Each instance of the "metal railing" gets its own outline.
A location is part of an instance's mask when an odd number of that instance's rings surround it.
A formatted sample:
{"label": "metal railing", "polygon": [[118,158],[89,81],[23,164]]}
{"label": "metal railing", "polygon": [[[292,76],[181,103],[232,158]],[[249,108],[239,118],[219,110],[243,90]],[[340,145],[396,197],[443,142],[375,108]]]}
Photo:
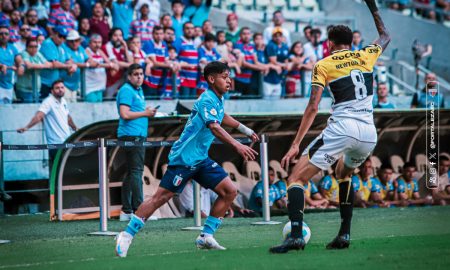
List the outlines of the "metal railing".
{"label": "metal railing", "polygon": [[[143,147],[148,148],[172,146],[175,141],[148,141],[142,142],[130,141],[108,140],[101,138],[94,141],[86,141],[58,144],[17,145],[5,144],[0,140],[0,154],[4,151],[44,150],[61,149],[88,148],[98,147],[99,195],[99,210],[100,214],[99,231],[89,234],[92,235],[116,235],[117,233],[108,231],[108,220],[110,203],[109,199],[109,180],[107,166],[107,147]],[[268,153],[268,137],[262,133],[260,147],[261,158],[262,178],[264,186],[263,207],[263,221],[254,224],[278,224],[279,222],[270,221],[269,200]],[[194,218],[194,224],[197,229],[201,224],[200,201],[199,184],[194,184],[194,203],[195,207]],[[58,183],[58,219],[62,221],[63,209],[63,189],[62,183]],[[240,142],[247,144],[253,142],[248,138],[234,138]],[[213,144],[222,144],[216,139]],[[89,211],[94,211],[92,207],[89,207]],[[78,209],[82,212],[84,210]]]}

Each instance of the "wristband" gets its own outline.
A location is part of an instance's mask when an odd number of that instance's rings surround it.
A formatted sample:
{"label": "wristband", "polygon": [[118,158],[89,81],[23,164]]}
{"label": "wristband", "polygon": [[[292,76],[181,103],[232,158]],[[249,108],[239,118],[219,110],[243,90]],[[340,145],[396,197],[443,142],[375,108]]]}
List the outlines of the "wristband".
{"label": "wristband", "polygon": [[246,135],[249,136],[253,135],[254,131],[241,123],[240,123],[237,129],[237,130]]}

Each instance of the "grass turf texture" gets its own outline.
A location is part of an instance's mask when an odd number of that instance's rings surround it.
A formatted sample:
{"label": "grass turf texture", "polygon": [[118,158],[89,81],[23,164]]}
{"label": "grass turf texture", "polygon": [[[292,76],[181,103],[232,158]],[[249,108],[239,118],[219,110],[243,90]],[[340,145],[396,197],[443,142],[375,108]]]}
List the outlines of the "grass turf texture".
{"label": "grass turf texture", "polygon": [[[249,224],[260,219],[226,219],[215,238],[229,250],[223,251],[211,251],[197,250],[193,244],[198,232],[179,230],[184,227],[193,225],[192,219],[168,219],[148,222],[143,230],[134,241],[126,259],[116,258],[114,254],[114,241],[112,237],[87,236],[86,233],[98,230],[98,221],[49,222],[46,215],[18,216],[0,218],[0,239],[10,239],[12,243],[0,245],[0,269],[159,269],[346,269],[450,269],[450,207],[427,207],[425,208],[359,209],[354,211],[352,230],[352,242],[349,250],[329,251],[324,249],[326,243],[334,237],[339,228],[339,212],[316,213],[306,214],[305,220],[311,228],[312,236],[304,251],[278,255],[269,254],[268,249],[271,245],[279,244],[281,240],[281,231],[288,217],[277,217],[272,219],[284,222],[279,225],[253,226]],[[121,231],[127,223],[117,221],[109,221],[109,230]]]}

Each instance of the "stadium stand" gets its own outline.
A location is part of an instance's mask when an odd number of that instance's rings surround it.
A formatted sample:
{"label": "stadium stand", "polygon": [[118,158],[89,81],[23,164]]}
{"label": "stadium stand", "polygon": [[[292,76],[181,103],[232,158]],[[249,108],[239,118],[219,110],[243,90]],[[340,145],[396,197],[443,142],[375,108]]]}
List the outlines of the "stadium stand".
{"label": "stadium stand", "polygon": [[261,168],[258,162],[254,161],[249,161],[245,163],[245,170],[248,178],[249,178],[255,181],[259,181],[262,179],[261,176]]}
{"label": "stadium stand", "polygon": [[393,169],[395,173],[401,173],[402,167],[403,169],[404,162],[402,158],[400,156],[396,155],[392,155],[390,158],[390,162]]}

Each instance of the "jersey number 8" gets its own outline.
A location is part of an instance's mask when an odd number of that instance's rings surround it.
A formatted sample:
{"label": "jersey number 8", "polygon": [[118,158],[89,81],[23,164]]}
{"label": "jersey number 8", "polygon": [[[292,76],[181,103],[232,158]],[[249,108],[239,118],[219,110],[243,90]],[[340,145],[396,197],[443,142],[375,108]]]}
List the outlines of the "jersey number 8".
{"label": "jersey number 8", "polygon": [[367,90],[363,74],[360,70],[352,70],[350,74],[351,76],[352,81],[355,86],[355,95],[356,99],[361,100],[367,97]]}

